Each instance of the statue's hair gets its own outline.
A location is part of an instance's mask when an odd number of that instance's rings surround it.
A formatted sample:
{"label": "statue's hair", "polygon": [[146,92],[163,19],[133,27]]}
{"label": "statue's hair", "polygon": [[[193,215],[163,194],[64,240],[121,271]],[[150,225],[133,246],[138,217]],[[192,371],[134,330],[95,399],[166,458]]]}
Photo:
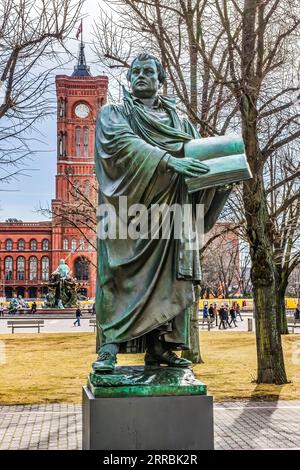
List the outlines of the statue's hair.
{"label": "statue's hair", "polygon": [[158,74],[158,78],[159,82],[161,85],[165,82],[166,78],[166,74],[164,69],[159,59],[156,57],[150,54],[146,53],[140,53],[132,62],[129,69],[127,73],[127,80],[130,81],[131,79],[131,72],[135,61],[138,60],[143,61],[150,60],[154,60],[155,63],[157,68]]}

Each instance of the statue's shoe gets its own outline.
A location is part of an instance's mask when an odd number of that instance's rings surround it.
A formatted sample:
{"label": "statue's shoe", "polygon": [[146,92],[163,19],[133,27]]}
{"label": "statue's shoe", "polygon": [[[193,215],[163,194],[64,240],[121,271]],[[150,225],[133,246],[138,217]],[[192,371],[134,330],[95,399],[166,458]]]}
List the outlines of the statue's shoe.
{"label": "statue's shoe", "polygon": [[100,352],[100,353],[97,359],[92,365],[93,370],[96,372],[109,372],[114,370],[115,369],[115,365],[117,361],[116,359],[116,355],[112,354],[108,352]]}
{"label": "statue's shoe", "polygon": [[178,357],[173,351],[169,350],[168,350],[159,355],[157,354],[147,352],[145,355],[145,365],[150,366],[154,366],[167,365],[170,367],[180,367],[184,368],[188,367],[192,365],[192,362],[184,358]]}

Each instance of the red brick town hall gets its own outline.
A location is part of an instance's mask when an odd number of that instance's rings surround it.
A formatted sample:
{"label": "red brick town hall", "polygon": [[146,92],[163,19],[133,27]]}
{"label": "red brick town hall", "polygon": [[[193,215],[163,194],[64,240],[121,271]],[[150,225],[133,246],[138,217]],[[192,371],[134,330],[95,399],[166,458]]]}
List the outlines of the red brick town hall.
{"label": "red brick town hall", "polygon": [[105,75],[91,77],[90,69],[86,64],[83,44],[81,44],[78,62],[71,76],[63,75],[56,76],[57,115],[57,167],[55,195],[51,205],[52,220],[41,222],[28,222],[12,219],[0,223],[0,297],[10,298],[17,294],[25,298],[39,298],[47,293],[47,282],[51,273],[56,269],[61,259],[65,259],[71,270],[71,274],[79,281],[81,293],[90,298],[95,296],[96,259],[95,244],[95,230],[88,224],[77,225],[58,215],[70,204],[75,203],[76,193],[86,196],[91,203],[96,203],[97,185],[94,170],[94,133],[97,113],[107,99],[108,79]]}

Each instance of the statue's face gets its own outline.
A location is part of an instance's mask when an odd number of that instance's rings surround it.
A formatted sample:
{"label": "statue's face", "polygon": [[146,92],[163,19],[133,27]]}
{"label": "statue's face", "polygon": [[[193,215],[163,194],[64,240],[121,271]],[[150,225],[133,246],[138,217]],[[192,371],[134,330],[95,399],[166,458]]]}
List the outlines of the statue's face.
{"label": "statue's face", "polygon": [[151,98],[157,93],[159,86],[158,73],[155,61],[152,59],[141,61],[137,59],[134,62],[131,71],[131,77],[130,79],[133,95],[139,98]]}

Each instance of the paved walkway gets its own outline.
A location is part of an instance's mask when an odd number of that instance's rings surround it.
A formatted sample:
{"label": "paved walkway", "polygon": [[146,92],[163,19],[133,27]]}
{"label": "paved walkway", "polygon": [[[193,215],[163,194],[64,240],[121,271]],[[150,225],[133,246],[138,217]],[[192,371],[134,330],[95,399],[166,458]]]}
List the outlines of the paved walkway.
{"label": "paved walkway", "polygon": [[[215,448],[220,450],[273,449],[300,449],[299,435],[300,421],[300,401],[262,402],[248,401],[246,402],[236,402],[216,403],[214,408],[215,424]],[[81,448],[81,434],[82,430],[81,415],[81,406],[69,404],[46,404],[48,405],[0,406],[0,450],[13,449],[26,449],[37,450],[42,449],[57,450],[75,450]]]}
{"label": "paved walkway", "polygon": [[[94,328],[89,323],[89,318],[82,318],[80,327],[74,325],[75,318],[58,318],[46,319],[43,316],[44,322],[44,327],[41,328],[41,333],[60,333],[89,332],[93,332]],[[16,319],[17,320],[21,320],[32,319],[33,317],[18,317],[14,318],[0,318],[0,334],[11,334],[11,327],[7,327],[7,321]],[[244,321],[237,321],[237,327],[227,328],[227,332],[234,331],[247,331],[248,327],[248,322],[247,317],[244,317]],[[37,332],[36,328],[27,328],[25,329],[16,329],[14,334],[23,333],[35,333]],[[207,325],[203,326],[201,320],[199,323],[199,331],[207,331]],[[223,331],[214,326],[210,331]],[[253,329],[254,327],[254,321],[253,323]]]}

